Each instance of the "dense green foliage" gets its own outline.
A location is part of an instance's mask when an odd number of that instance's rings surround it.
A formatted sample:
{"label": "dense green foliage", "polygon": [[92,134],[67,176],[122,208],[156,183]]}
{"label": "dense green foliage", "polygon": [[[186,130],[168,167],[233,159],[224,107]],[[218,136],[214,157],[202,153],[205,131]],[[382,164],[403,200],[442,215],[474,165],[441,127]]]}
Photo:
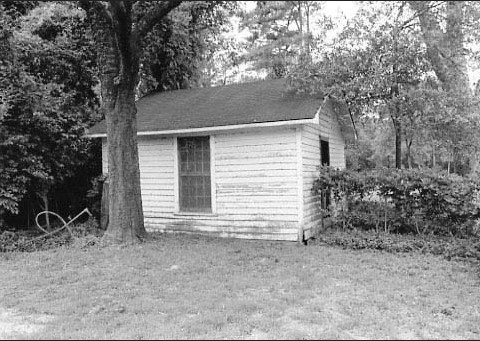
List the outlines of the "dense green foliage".
{"label": "dense green foliage", "polygon": [[339,170],[328,167],[321,167],[319,177],[314,183],[313,192],[319,194],[323,191],[329,191],[333,197],[332,214],[335,224],[350,229],[354,228],[368,230],[403,233],[467,236],[477,233],[476,220],[480,219],[480,206],[479,197],[480,183],[478,179],[468,178],[427,169],[419,170],[399,170],[391,168],[374,169],[367,172],[361,172],[349,170]]}
{"label": "dense green foliage", "polygon": [[288,75],[294,67],[303,62],[311,61],[312,50],[316,50],[321,43],[322,39],[318,39],[318,32],[314,36],[312,28],[320,25],[327,20],[324,16],[319,20],[319,16],[322,12],[323,2],[319,1],[258,1],[256,6],[252,11],[242,13],[241,25],[248,28],[251,33],[246,44],[249,51],[243,55],[245,61],[250,62],[252,68],[265,73],[272,78],[282,78]]}
{"label": "dense green foliage", "polygon": [[84,196],[85,188],[77,192],[78,186],[67,186],[66,181],[73,177],[78,181],[88,181],[88,177],[99,171],[98,147],[84,136],[85,130],[100,117],[95,112],[99,102],[94,91],[96,80],[94,73],[95,67],[95,53],[91,42],[85,34],[84,16],[70,3],[40,3],[20,10],[14,6],[1,8],[2,36],[2,46],[5,58],[1,60],[0,76],[2,104],[0,119],[0,211],[0,218],[4,212],[22,215],[11,217],[8,221],[17,223],[30,214],[27,207],[35,207],[34,211],[53,207],[69,214],[73,201],[64,201],[68,196],[53,194],[69,193],[78,202],[77,196]]}
{"label": "dense green foliage", "polygon": [[[141,65],[139,85],[137,89],[137,97],[153,92],[181,89],[210,85],[209,81],[203,72],[212,48],[217,47],[216,42],[220,36],[228,27],[228,17],[237,6],[235,2],[217,1],[191,1],[184,3],[172,12],[160,25],[156,25],[153,29],[145,38],[145,47],[141,56]],[[154,7],[155,3],[139,3],[136,8],[139,14],[146,13]]]}

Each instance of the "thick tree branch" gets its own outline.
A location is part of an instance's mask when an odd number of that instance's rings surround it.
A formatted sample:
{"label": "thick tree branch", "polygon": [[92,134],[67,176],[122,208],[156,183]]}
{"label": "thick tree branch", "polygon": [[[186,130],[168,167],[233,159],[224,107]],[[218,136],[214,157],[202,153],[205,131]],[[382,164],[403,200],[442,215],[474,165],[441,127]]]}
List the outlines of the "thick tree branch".
{"label": "thick tree branch", "polygon": [[133,36],[141,38],[151,31],[156,24],[172,10],[180,5],[182,1],[180,0],[170,0],[168,1],[164,1],[153,10],[153,11],[146,14],[138,20],[138,24],[134,29]]}
{"label": "thick tree branch", "polygon": [[136,49],[137,51],[136,41],[132,41],[132,23],[131,14],[132,4],[128,1],[110,1],[110,11],[114,19],[115,24],[113,28],[113,35],[114,33],[118,51],[120,54],[121,68],[134,68],[131,70],[125,70],[126,72],[121,72],[122,76],[127,74],[132,75],[137,73],[137,66]]}

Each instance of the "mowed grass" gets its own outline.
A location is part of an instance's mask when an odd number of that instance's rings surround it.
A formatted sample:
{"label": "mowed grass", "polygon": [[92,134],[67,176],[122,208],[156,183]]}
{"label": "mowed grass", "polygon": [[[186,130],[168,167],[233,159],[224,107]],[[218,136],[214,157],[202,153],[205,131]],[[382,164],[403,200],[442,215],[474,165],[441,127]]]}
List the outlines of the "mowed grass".
{"label": "mowed grass", "polygon": [[478,265],[462,262],[447,261],[437,256],[416,254],[393,254],[370,251],[353,251],[322,245],[305,246],[289,242],[249,241],[182,235],[159,235],[152,241],[137,246],[93,248],[87,250],[60,248],[55,250],[32,253],[0,254],[0,338],[59,339],[363,339],[480,339],[480,286]]}

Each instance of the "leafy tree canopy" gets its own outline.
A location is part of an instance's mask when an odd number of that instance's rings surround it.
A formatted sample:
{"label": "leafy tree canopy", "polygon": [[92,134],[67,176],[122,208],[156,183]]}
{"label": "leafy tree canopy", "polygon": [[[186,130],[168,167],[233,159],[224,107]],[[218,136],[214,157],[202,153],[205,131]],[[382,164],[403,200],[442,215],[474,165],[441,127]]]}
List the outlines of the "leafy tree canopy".
{"label": "leafy tree canopy", "polygon": [[90,141],[84,137],[85,129],[95,121],[96,117],[94,113],[98,105],[98,99],[93,89],[97,81],[94,74],[95,66],[95,54],[92,44],[84,35],[84,15],[71,3],[47,2],[38,4],[26,4],[20,8],[6,3],[8,9],[0,8],[2,27],[2,46],[6,56],[1,62],[0,74],[2,105],[0,119],[0,161],[2,165],[0,173],[0,208],[12,213],[18,213],[19,204],[26,193],[31,190],[39,194],[42,199],[44,207],[48,205],[48,191],[54,185],[60,183],[74,174],[76,169],[89,158]]}

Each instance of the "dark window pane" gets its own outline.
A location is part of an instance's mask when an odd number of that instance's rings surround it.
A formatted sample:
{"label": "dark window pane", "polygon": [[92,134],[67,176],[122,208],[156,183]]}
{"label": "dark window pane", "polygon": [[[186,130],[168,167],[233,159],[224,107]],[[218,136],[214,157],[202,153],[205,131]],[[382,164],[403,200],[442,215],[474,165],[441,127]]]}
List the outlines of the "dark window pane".
{"label": "dark window pane", "polygon": [[[329,142],[324,140],[320,140],[320,148],[321,160],[321,164],[325,166],[330,166]],[[330,203],[330,197],[331,195],[329,190],[326,190],[321,192],[321,205],[323,209],[327,209],[329,207]]]}
{"label": "dark window pane", "polygon": [[320,142],[321,160],[321,164],[324,165],[329,166],[330,164],[329,146],[329,142],[327,141],[321,140]]}

